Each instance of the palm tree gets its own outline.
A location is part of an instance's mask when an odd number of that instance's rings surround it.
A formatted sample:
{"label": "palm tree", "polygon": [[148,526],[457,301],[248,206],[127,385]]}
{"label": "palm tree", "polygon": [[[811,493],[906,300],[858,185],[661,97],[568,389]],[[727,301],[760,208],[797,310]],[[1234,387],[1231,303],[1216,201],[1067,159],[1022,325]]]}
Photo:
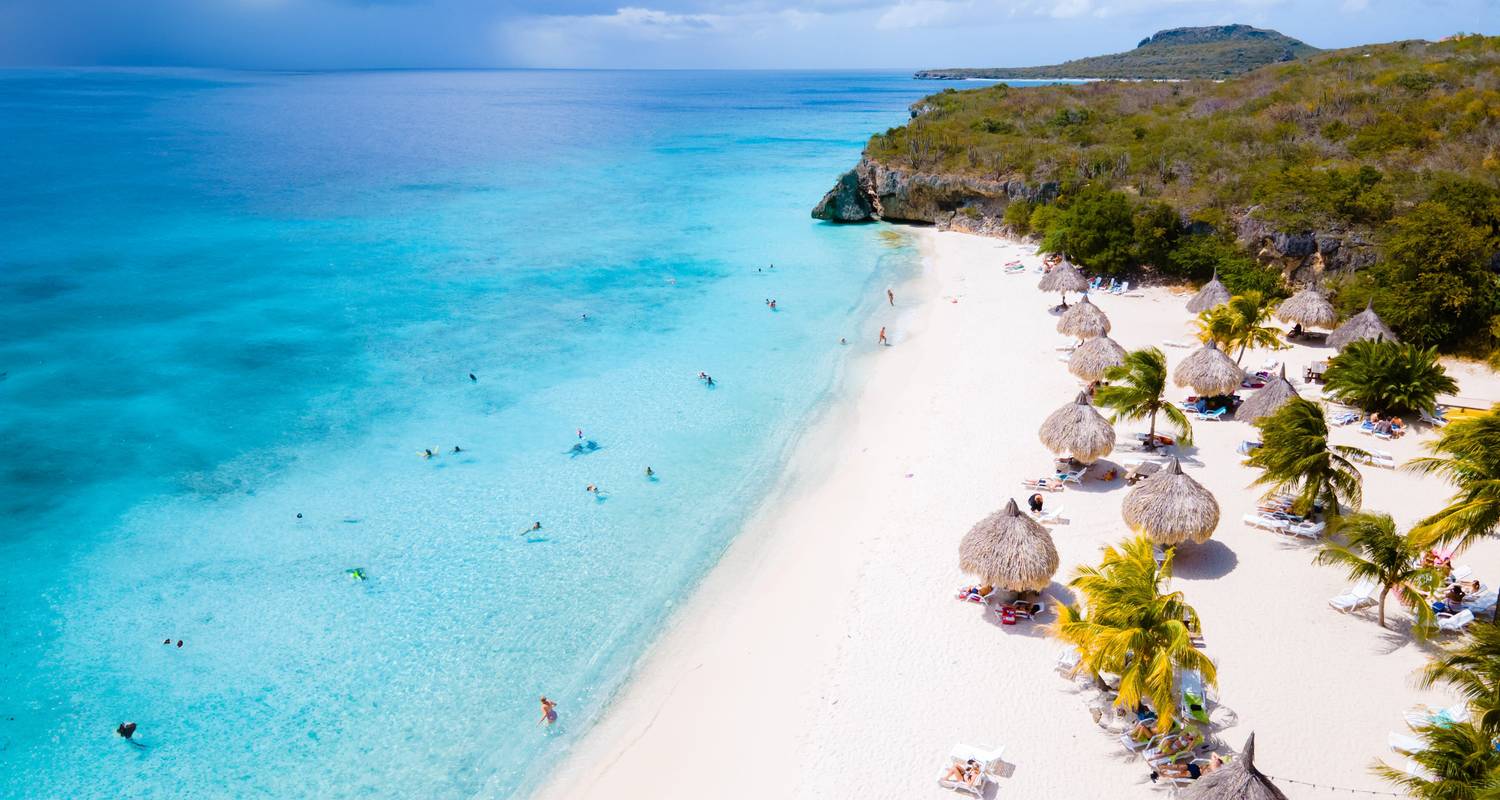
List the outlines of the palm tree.
{"label": "palm tree", "polygon": [[1177,432],[1179,440],[1184,444],[1192,444],[1191,427],[1185,412],[1164,399],[1168,386],[1168,373],[1166,357],[1160,349],[1151,347],[1130,352],[1125,355],[1123,364],[1106,370],[1105,378],[1109,383],[1098,388],[1095,392],[1094,400],[1096,404],[1112,411],[1111,422],[1134,421],[1149,418],[1150,424],[1147,441],[1148,448],[1155,448],[1156,417],[1160,412]]}
{"label": "palm tree", "polygon": [[1411,757],[1421,769],[1418,774],[1394,768],[1378,760],[1373,767],[1374,771],[1388,782],[1401,787],[1412,797],[1422,800],[1492,800],[1500,795],[1500,754],[1493,743],[1491,735],[1472,724],[1467,722],[1420,727],[1416,732],[1427,747]]}
{"label": "palm tree", "polygon": [[1369,411],[1396,414],[1432,410],[1439,394],[1456,392],[1458,387],[1439,361],[1436,349],[1389,341],[1358,340],[1349,344],[1329,362],[1325,377],[1327,394],[1342,402]]}
{"label": "palm tree", "polygon": [[1483,415],[1453,422],[1427,448],[1436,455],[1414,459],[1406,465],[1407,469],[1423,473],[1436,473],[1450,480],[1457,488],[1448,505],[1420,522],[1414,531],[1422,544],[1455,543],[1462,549],[1483,538],[1496,535],[1500,522],[1500,405]]}
{"label": "palm tree", "polygon": [[1257,291],[1249,291],[1243,294],[1234,296],[1227,302],[1202,312],[1198,317],[1199,339],[1204,342],[1214,341],[1226,352],[1237,347],[1236,363],[1240,362],[1247,348],[1252,347],[1283,348],[1278,328],[1265,324],[1270,320],[1273,309],[1262,293]]}
{"label": "palm tree", "polygon": [[1361,501],[1362,476],[1349,459],[1368,455],[1358,448],[1329,444],[1327,425],[1319,405],[1300,397],[1293,397],[1272,414],[1261,418],[1254,423],[1261,433],[1262,445],[1251,452],[1247,463],[1264,471],[1251,485],[1268,486],[1271,493],[1286,492],[1295,495],[1294,508],[1304,514],[1320,501],[1331,515],[1339,515],[1345,507],[1356,511]]}
{"label": "palm tree", "polygon": [[1348,544],[1326,543],[1315,558],[1315,564],[1345,566],[1351,581],[1376,581],[1381,587],[1378,616],[1380,627],[1386,627],[1386,599],[1392,588],[1400,588],[1398,595],[1411,609],[1420,631],[1430,624],[1431,610],[1419,592],[1417,584],[1433,575],[1430,569],[1413,565],[1419,562],[1423,548],[1412,541],[1411,536],[1399,534],[1390,515],[1382,513],[1358,513],[1343,517],[1335,517],[1331,531],[1345,535]]}
{"label": "palm tree", "polygon": [[1080,664],[1098,678],[1103,672],[1121,676],[1117,706],[1134,709],[1146,698],[1157,711],[1159,731],[1170,727],[1177,714],[1176,677],[1181,670],[1198,669],[1206,685],[1217,684],[1214,663],[1191,643],[1191,632],[1200,629],[1198,615],[1179,592],[1163,593],[1162,587],[1170,581],[1173,554],[1169,549],[1158,565],[1151,540],[1141,535],[1116,546],[1107,547],[1099,567],[1080,567],[1069,584],[1082,594],[1084,607],[1064,606],[1049,633],[1075,647],[1080,655]]}
{"label": "palm tree", "polygon": [[1441,684],[1454,689],[1468,701],[1471,713],[1471,723],[1490,735],[1500,735],[1500,626],[1470,626],[1467,634],[1457,646],[1442,651],[1431,660],[1422,671],[1420,681],[1421,688],[1431,688]]}

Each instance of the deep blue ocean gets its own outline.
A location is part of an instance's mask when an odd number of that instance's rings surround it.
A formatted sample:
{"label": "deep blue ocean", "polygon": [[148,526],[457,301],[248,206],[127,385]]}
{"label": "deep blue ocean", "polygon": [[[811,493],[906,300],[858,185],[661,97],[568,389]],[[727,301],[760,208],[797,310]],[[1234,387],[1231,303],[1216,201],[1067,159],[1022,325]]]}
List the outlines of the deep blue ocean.
{"label": "deep blue ocean", "polygon": [[[893,73],[493,72],[248,73],[125,71],[0,71],[0,618],[0,797],[502,797],[525,793],[599,712],[682,596],[720,555],[850,358],[872,347],[885,288],[914,268],[915,248],[897,228],[817,224],[807,212],[874,132],[904,122],[908,103],[943,86]],[[538,694],[560,702],[561,723],[549,732],[536,726]],[[136,747],[114,733],[124,720],[137,722]]]}

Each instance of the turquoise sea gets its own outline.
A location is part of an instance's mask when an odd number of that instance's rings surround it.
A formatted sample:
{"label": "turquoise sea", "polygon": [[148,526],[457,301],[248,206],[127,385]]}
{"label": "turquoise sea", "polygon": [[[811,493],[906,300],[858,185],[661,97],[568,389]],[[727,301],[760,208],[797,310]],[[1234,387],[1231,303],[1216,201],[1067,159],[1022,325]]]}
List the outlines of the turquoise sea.
{"label": "turquoise sea", "polygon": [[[502,797],[524,794],[598,713],[677,602],[721,553],[850,357],[871,347],[884,288],[911,270],[917,256],[903,234],[879,226],[837,227],[810,220],[808,210],[874,131],[903,123],[908,103],[943,86],[894,73],[372,72],[287,74],[120,70],[0,72],[0,488],[0,797]],[[535,725],[540,693],[558,700],[563,721],[550,732]],[[114,734],[123,720],[138,722],[137,747]]]}

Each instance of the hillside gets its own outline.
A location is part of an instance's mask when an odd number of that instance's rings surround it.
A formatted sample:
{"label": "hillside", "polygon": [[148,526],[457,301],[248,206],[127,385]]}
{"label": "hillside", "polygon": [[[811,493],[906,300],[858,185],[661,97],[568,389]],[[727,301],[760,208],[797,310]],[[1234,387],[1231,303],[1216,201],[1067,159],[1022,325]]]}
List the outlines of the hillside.
{"label": "hillside", "polygon": [[1320,279],[1343,308],[1357,310],[1370,300],[1403,337],[1426,344],[1487,350],[1500,338],[1500,38],[1469,36],[1434,43],[1411,41],[1325,52],[1221,82],[1203,80],[1174,83],[1105,82],[1020,88],[997,85],[961,92],[950,89],[915,104],[911,123],[872,136],[863,159],[814,210],[815,217],[844,221],[877,218],[926,222],[966,229],[1035,234],[1097,271],[1124,272],[1146,263],[1165,275],[1201,279],[1217,267],[1237,287],[1281,293],[1296,283]]}
{"label": "hillside", "polygon": [[1269,64],[1293,60],[1319,52],[1316,48],[1275,31],[1243,25],[1165,29],[1142,41],[1131,51],[1078,59],[1051,66],[1004,68],[959,68],[924,70],[915,74],[916,78],[937,79],[987,78],[994,79],[1048,79],[1071,78],[1172,79],[1220,78],[1241,74]]}

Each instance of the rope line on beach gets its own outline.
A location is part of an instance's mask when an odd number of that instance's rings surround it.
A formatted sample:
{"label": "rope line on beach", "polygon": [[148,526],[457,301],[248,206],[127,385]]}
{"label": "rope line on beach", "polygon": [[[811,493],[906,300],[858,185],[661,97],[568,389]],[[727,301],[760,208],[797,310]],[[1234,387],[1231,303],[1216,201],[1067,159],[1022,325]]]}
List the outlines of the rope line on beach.
{"label": "rope line on beach", "polygon": [[1406,797],[1407,795],[1395,792],[1359,789],[1320,784],[1266,774],[1265,776],[1271,780],[1333,791],[1379,796]]}

